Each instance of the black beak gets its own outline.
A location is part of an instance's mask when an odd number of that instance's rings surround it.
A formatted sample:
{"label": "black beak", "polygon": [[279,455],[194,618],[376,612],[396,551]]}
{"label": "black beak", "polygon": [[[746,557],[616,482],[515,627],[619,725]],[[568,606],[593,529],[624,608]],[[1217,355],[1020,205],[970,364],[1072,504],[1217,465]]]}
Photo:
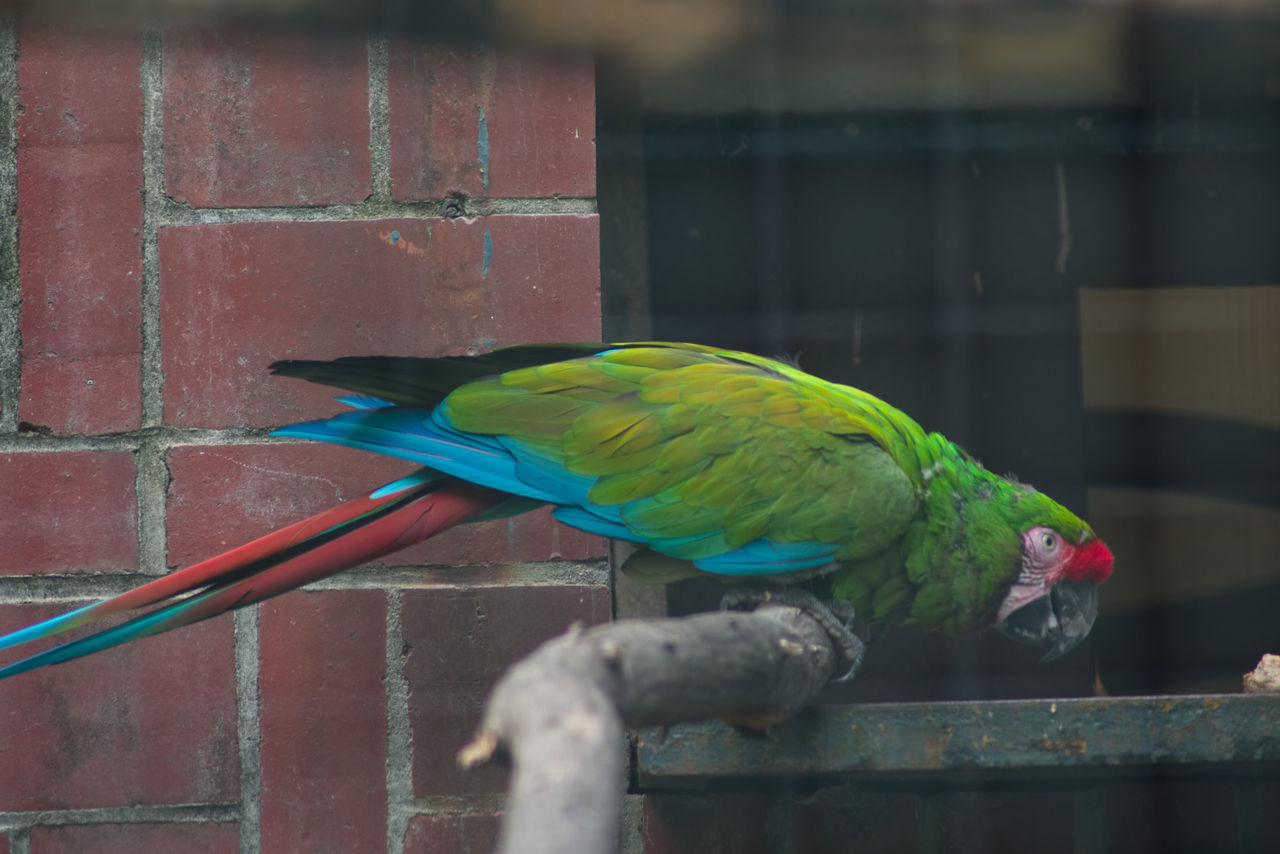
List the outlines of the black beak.
{"label": "black beak", "polygon": [[1017,640],[1028,643],[1053,645],[1040,661],[1047,662],[1057,658],[1072,650],[1086,638],[1096,618],[1098,605],[1096,584],[1090,581],[1059,581],[1048,593],[1030,602],[1008,615],[998,626],[1003,633]]}

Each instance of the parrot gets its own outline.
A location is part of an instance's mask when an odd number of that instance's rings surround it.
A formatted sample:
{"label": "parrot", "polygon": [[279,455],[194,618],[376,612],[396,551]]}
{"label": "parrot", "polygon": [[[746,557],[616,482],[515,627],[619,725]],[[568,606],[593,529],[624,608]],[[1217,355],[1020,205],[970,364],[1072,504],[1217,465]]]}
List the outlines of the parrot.
{"label": "parrot", "polygon": [[369,356],[275,362],[272,373],[341,389],[342,414],[279,428],[272,435],[334,443],[412,461],[420,469],[355,499],[129,591],[0,637],[1,650],[126,614],[122,621],[0,668],[3,679],[241,608],[403,548],[461,523],[507,517],[550,503],[555,519],[577,529],[634,544],[637,551],[731,583],[811,584],[871,625],[909,624],[937,632],[965,635],[992,626],[1018,641],[1048,647],[1046,659],[1066,654],[1087,636],[1097,615],[1097,587],[1112,574],[1113,555],[1089,525],[1056,501],[1011,477],[993,474],[962,448],[867,392],[811,376],[785,361],[696,344],[643,342],[516,345],[472,356],[415,357]]}

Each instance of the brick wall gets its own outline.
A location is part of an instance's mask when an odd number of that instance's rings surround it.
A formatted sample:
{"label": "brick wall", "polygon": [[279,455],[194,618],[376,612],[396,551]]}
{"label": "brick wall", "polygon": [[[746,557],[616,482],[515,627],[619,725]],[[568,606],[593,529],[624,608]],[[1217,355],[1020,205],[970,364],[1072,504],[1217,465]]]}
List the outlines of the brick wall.
{"label": "brick wall", "polygon": [[[600,336],[592,65],[469,47],[438,47],[409,40],[183,29],[87,35],[52,26],[9,22],[0,45],[0,464],[0,631],[9,629],[210,555],[393,478],[413,467],[350,450],[267,440],[268,427],[333,411],[328,391],[265,375],[272,359],[373,353],[452,354],[529,340],[590,339]],[[575,620],[606,621],[610,605],[601,541],[552,524],[546,514],[460,529],[411,551],[238,614],[0,684],[0,851],[482,851],[490,847],[504,778],[494,771],[460,775],[452,760],[477,720],[479,700],[504,665]]]}

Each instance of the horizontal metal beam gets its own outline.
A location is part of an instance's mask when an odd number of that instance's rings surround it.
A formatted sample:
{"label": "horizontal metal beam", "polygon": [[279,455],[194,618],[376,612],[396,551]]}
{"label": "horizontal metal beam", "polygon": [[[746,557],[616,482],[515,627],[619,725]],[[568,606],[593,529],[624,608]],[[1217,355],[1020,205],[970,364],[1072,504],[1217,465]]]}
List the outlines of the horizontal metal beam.
{"label": "horizontal metal beam", "polygon": [[[889,773],[1071,769],[1148,769],[1154,766],[1254,766],[1280,762],[1280,695],[1201,695],[1043,700],[850,705],[813,708],[764,734],[744,733],[717,721],[640,731],[637,745],[640,780],[647,789],[687,785],[690,781],[728,778],[819,777],[864,778]],[[1270,765],[1270,773],[1280,773],[1280,765]]]}

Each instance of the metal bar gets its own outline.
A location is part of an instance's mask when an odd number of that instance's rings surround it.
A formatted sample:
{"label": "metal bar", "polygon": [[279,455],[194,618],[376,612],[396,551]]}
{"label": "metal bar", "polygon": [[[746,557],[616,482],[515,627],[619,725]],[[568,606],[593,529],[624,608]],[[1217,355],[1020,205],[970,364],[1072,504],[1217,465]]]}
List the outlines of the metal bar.
{"label": "metal bar", "polygon": [[812,709],[763,734],[743,733],[717,721],[640,731],[636,750],[642,785],[653,788],[694,778],[827,777],[863,778],[885,772],[1018,771],[1037,769],[1130,769],[1186,765],[1249,765],[1280,762],[1280,695],[1200,695],[1174,696],[831,706]]}

